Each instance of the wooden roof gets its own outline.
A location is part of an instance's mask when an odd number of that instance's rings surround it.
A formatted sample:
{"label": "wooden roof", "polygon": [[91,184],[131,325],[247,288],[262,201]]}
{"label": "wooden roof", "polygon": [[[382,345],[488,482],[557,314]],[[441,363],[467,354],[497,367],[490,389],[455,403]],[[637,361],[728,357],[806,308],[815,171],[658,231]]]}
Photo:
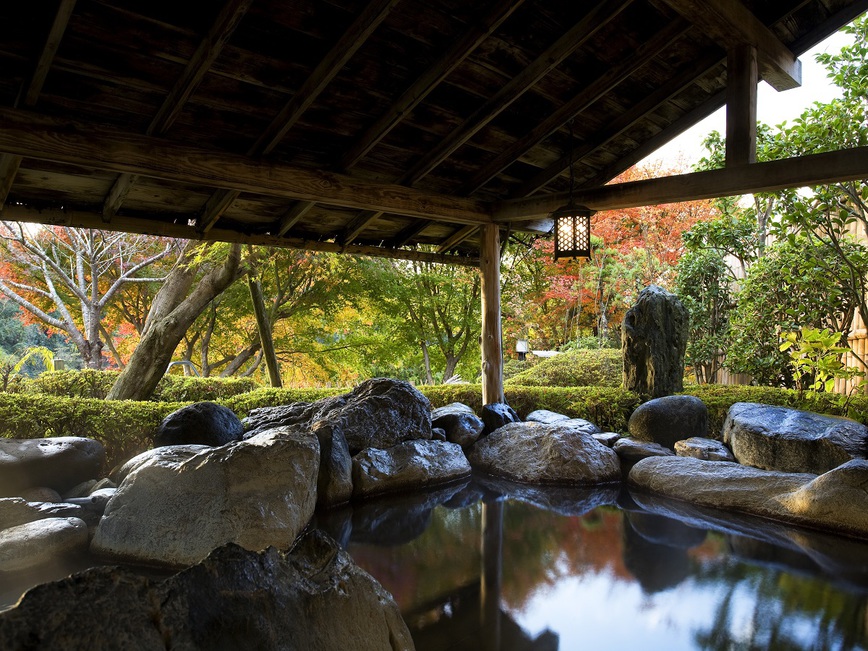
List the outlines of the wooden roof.
{"label": "wooden roof", "polygon": [[[0,148],[0,218],[411,258],[422,244],[458,262],[477,255],[479,225],[498,219],[497,205],[567,191],[571,154],[577,189],[599,187],[726,102],[727,51],[744,44],[755,46],[761,75],[781,90],[797,85],[799,72],[795,57],[868,8],[864,0],[405,0],[32,0],[0,3]],[[509,214],[510,229],[545,233],[551,226],[538,209]]]}

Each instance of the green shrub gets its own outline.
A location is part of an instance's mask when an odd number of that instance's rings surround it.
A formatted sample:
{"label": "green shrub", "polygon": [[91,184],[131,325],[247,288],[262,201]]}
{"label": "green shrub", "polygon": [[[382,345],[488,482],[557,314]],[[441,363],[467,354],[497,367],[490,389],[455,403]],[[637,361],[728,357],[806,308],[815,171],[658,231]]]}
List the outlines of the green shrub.
{"label": "green shrub", "polygon": [[622,383],[622,355],[620,349],[580,349],[569,351],[541,361],[533,367],[510,378],[505,384],[511,385],[556,387],[577,387],[581,386],[600,387],[619,387]]}
{"label": "green shrub", "polygon": [[529,356],[523,361],[516,359],[508,359],[504,361],[503,370],[504,381],[532,368],[539,363],[539,358],[533,356]]}
{"label": "green shrub", "polygon": [[[196,402],[210,400],[217,400],[252,391],[260,386],[254,380],[247,378],[191,377],[166,375],[161,379],[150,400],[156,402]],[[46,372],[26,381],[23,391],[46,395],[83,398],[105,398],[119,374],[119,371],[98,371],[90,369]]]}
{"label": "green shrub", "polygon": [[130,401],[109,401],[87,398],[70,398],[46,395],[24,394],[0,394],[0,436],[8,438],[41,438],[49,436],[81,436],[96,439],[106,447],[108,469],[136,454],[152,447],[152,435],[164,416],[184,405],[173,403],[136,402]]}

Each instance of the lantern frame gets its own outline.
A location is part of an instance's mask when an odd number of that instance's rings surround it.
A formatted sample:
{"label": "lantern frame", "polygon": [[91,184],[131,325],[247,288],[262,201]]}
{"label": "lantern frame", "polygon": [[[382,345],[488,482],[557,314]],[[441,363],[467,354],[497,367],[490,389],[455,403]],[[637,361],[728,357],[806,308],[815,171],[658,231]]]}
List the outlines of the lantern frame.
{"label": "lantern frame", "polygon": [[583,206],[567,205],[553,212],[551,216],[554,221],[555,244],[554,259],[591,258],[591,229],[590,218],[595,212]]}

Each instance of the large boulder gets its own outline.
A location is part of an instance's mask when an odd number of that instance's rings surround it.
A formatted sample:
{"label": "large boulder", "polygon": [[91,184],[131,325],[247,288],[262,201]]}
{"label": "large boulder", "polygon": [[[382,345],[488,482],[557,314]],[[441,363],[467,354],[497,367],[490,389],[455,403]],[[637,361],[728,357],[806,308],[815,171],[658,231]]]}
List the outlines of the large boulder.
{"label": "large boulder", "polygon": [[484,425],[484,429],[482,435],[485,436],[505,425],[510,423],[521,422],[521,419],[515,410],[506,403],[490,403],[483,406],[481,415]]}
{"label": "large boulder", "polygon": [[247,440],[205,450],[179,461],[157,455],[140,465],[126,477],[109,503],[92,541],[92,550],[98,554],[131,561],[172,565],[188,565],[201,560],[213,549],[227,542],[234,542],[250,550],[261,550],[271,545],[284,549],[289,547],[310,519],[316,502],[316,486],[319,463],[319,446],[316,436],[289,428],[270,430]]}
{"label": "large boulder", "polygon": [[55,437],[39,439],[0,439],[0,497],[17,497],[25,488],[48,487],[61,494],[84,481],[100,477],[106,458],[105,449],[99,441],[83,437]]}
{"label": "large boulder", "polygon": [[468,476],[471,472],[471,468],[462,450],[461,446],[455,443],[436,441],[407,441],[398,445],[385,449],[369,448],[353,457],[353,493],[355,497],[364,497],[380,493],[406,491],[449,482]]}
{"label": "large boulder", "polygon": [[235,413],[227,407],[211,402],[199,402],[181,408],[167,415],[159,425],[154,436],[154,446],[163,446],[191,444],[214,446],[221,446],[241,439],[245,429]]}
{"label": "large boulder", "polygon": [[443,407],[437,408],[432,411],[432,428],[443,428],[447,441],[466,447],[473,444],[480,436],[484,428],[484,422],[473,411],[470,407],[461,403],[452,403]]}
{"label": "large boulder", "polygon": [[641,291],[635,305],[625,313],[622,328],[622,348],[624,359],[624,387],[639,394],[660,397],[680,392],[683,388],[684,360],[688,335],[689,313],[676,296],[657,286],[653,285]]}
{"label": "large boulder", "polygon": [[16,526],[0,531],[0,567],[5,572],[20,570],[56,561],[63,555],[86,552],[88,543],[88,528],[83,520],[74,517],[42,519]]}
{"label": "large boulder", "polygon": [[431,409],[429,400],[408,382],[383,378],[375,378],[364,382],[344,397],[343,404],[323,414],[317,414],[312,426],[317,431],[325,429],[342,432],[353,455],[369,447],[386,448],[408,440],[431,440]]}
{"label": "large boulder", "polygon": [[702,400],[693,396],[680,395],[655,398],[640,405],[631,415],[628,422],[628,431],[633,438],[657,443],[673,450],[677,441],[693,437],[707,438],[709,430],[707,407]]}
{"label": "large boulder", "polygon": [[824,415],[788,408],[752,403],[735,403],[730,407],[723,429],[724,442],[731,448],[735,457],[740,463],[760,468],[785,472],[805,472],[820,474],[832,469],[854,458],[864,458],[868,449],[868,427],[849,419]]}
{"label": "large boulder", "polygon": [[868,495],[864,488],[868,483],[868,460],[856,459],[821,475],[763,470],[733,463],[708,461],[686,457],[647,458],[634,466],[629,475],[630,486],[653,494],[689,501],[694,505],[737,512],[816,529],[824,529],[863,538],[868,534]]}
{"label": "large boulder", "polygon": [[63,503],[29,502],[21,498],[0,498],[0,530],[9,528],[47,518],[83,518],[83,508],[79,505]]}
{"label": "large boulder", "polygon": [[598,442],[590,435],[561,424],[548,425],[540,423],[509,423],[477,442],[469,451],[468,457],[472,466],[496,476],[526,483],[555,484],[590,484],[617,481],[620,476],[620,465],[617,455],[610,449]]}
{"label": "large boulder", "polygon": [[323,533],[315,531],[303,537],[287,556],[272,548],[257,554],[233,545],[221,546],[202,562],[162,581],[154,581],[119,567],[96,568],[67,579],[29,590],[16,608],[0,614],[0,649],[51,649],[57,651],[104,649],[147,651],[175,648],[196,651],[231,649],[334,651],[352,649],[360,651],[409,650],[415,648],[392,596]]}

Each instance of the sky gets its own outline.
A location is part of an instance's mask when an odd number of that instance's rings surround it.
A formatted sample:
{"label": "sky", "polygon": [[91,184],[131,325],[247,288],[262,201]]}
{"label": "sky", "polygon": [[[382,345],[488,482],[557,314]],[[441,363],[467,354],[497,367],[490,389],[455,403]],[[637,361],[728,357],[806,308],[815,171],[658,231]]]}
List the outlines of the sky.
{"label": "sky", "polygon": [[[767,82],[760,82],[758,93],[757,108],[757,120],[775,126],[786,120],[790,122],[816,101],[827,102],[840,95],[839,89],[827,79],[825,67],[815,61],[815,55],[822,52],[837,53],[843,46],[853,42],[853,36],[837,32],[813,48],[799,56],[802,63],[802,87],[777,93]],[[667,144],[642,161],[640,165],[662,162],[665,168],[680,159],[690,167],[706,154],[701,144],[707,134],[715,130],[725,134],[725,106]]]}

